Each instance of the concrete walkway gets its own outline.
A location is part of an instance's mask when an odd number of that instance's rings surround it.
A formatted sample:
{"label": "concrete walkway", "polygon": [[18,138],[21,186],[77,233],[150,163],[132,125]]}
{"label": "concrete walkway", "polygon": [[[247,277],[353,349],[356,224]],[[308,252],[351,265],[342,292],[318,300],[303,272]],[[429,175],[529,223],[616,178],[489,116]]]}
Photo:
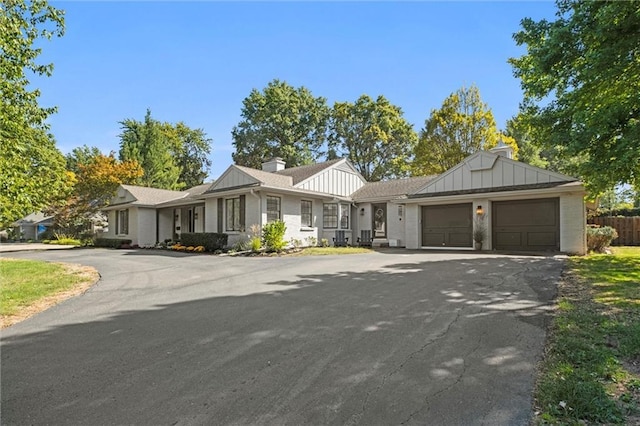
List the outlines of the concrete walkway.
{"label": "concrete walkway", "polygon": [[77,246],[63,245],[52,244],[32,243],[2,243],[0,246],[0,253],[13,252],[26,251],[49,250],[66,250],[71,249]]}

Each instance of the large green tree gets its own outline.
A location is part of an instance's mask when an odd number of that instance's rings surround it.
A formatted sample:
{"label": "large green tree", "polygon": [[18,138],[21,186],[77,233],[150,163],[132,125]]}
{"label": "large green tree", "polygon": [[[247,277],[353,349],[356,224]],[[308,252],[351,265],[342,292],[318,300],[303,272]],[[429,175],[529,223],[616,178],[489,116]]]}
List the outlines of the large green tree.
{"label": "large green tree", "polygon": [[384,96],[380,96],[375,100],[366,95],[362,95],[356,102],[338,102],[333,106],[331,121],[330,141],[329,145],[331,156],[346,156],[367,181],[377,181],[392,178],[407,176],[412,153],[417,140],[417,136],[412,127],[404,118],[400,108],[390,103]]}
{"label": "large green tree", "polygon": [[137,181],[140,185],[149,187],[176,190],[185,186],[179,181],[180,175],[180,170],[176,163],[171,150],[171,141],[161,123],[151,117],[151,111],[147,110],[143,123],[133,119],[126,119],[120,123],[122,128],[119,157],[121,161],[129,161],[134,160],[141,165],[144,175]]}
{"label": "large green tree", "polygon": [[526,112],[542,143],[566,161],[566,171],[581,176],[590,190],[596,194],[621,183],[640,184],[640,1],[599,1],[557,0],[556,21],[522,19],[522,30],[513,35],[517,44],[526,46],[527,54],[510,60],[516,77],[520,78],[526,101],[529,105]]}
{"label": "large green tree", "polygon": [[513,139],[504,136],[498,131],[493,114],[488,105],[481,100],[479,89],[474,85],[468,88],[463,87],[445,99],[440,109],[433,109],[431,113],[419,135],[419,140],[415,150],[415,157],[412,167],[412,174],[417,175],[428,175],[441,173],[456,165],[470,155],[480,150],[486,150],[496,146],[500,140],[514,148],[514,155],[517,155],[517,147]]}
{"label": "large green tree", "polygon": [[207,137],[203,129],[192,129],[182,122],[178,122],[175,126],[168,123],[163,124],[163,130],[168,138],[170,143],[170,149],[175,162],[180,171],[179,182],[187,188],[202,184],[208,175],[211,164],[209,157],[211,150],[211,146],[212,140]]}
{"label": "large green tree", "polygon": [[260,168],[263,161],[276,157],[282,158],[288,167],[310,164],[323,156],[322,149],[327,139],[327,129],[330,109],[325,98],[313,96],[309,90],[303,87],[295,88],[284,82],[276,79],[272,81],[261,91],[254,88],[243,102],[241,113],[242,119],[232,130],[233,143],[235,150],[232,156],[235,163],[249,167]]}
{"label": "large green tree", "polygon": [[0,5],[0,171],[0,226],[5,226],[27,214],[39,210],[55,199],[65,194],[73,177],[65,171],[65,159],[56,147],[53,136],[49,134],[45,120],[56,109],[39,106],[38,100],[40,93],[30,82],[30,76],[51,76],[54,64],[43,64],[36,61],[41,52],[41,41],[64,34],[63,12],[51,6],[45,0],[3,0]]}

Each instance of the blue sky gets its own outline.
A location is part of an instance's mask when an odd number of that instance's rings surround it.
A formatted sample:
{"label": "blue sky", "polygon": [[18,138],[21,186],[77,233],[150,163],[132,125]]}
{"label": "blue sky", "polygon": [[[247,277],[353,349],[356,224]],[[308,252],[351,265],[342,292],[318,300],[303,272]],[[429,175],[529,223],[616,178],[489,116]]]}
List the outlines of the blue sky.
{"label": "blue sky", "polygon": [[183,121],[192,128],[202,128],[213,141],[211,179],[219,176],[232,161],[231,129],[240,121],[242,101],[253,88],[262,89],[275,77],[296,87],[305,85],[314,95],[326,97],[330,105],[337,101],[355,101],[361,94],[383,95],[403,110],[405,118],[419,131],[432,109],[440,107],[445,98],[460,87],[476,84],[501,129],[516,112],[523,93],[506,59],[525,53],[511,38],[523,17],[553,19],[555,5],[551,2],[72,2],[51,2],[66,12],[66,35],[43,44],[42,62],[54,62],[54,76],[33,81],[42,91],[41,104],[60,108],[49,121],[58,146],[65,154],[81,145],[97,146],[105,153],[118,150],[119,121],[129,118],[142,120],[148,107],[157,120],[172,122]]}

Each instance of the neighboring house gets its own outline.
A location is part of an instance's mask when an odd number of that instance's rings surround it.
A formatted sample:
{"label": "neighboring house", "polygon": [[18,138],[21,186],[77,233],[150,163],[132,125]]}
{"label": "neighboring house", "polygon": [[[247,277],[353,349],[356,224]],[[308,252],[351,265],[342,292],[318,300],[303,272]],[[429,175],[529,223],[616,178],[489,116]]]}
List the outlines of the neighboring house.
{"label": "neighboring house", "polygon": [[232,164],[215,183],[203,185],[183,191],[171,191],[122,185],[107,210],[110,226],[106,237],[131,239],[134,245],[149,246],[161,241],[179,239],[182,232],[223,232],[229,234],[229,246],[246,238],[251,225],[261,226],[273,220],[283,220],[287,225],[286,240],[299,239],[303,244],[326,239],[331,242],[337,231],[343,231],[353,245],[363,230],[372,231],[374,246],[386,245],[410,248],[474,249],[473,230],[480,227],[487,231],[481,247],[486,250],[557,251],[581,254],[586,251],[584,196],[584,187],[576,179],[511,160],[511,148],[502,145],[488,152],[478,152],[441,175],[368,183],[345,158],[287,169],[279,158],[263,163],[262,171]]}
{"label": "neighboring house", "polygon": [[48,216],[41,212],[35,212],[37,213],[32,213],[13,223],[14,233],[19,240],[40,240],[42,235],[45,233],[47,229],[53,225],[54,216]]}

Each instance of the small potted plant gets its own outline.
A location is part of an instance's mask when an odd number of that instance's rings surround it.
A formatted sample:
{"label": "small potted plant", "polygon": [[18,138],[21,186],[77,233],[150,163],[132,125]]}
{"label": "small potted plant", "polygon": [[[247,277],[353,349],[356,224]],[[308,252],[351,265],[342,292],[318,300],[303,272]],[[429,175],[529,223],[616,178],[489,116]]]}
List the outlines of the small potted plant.
{"label": "small potted plant", "polygon": [[475,243],[475,250],[482,250],[483,242],[486,236],[486,229],[484,224],[481,220],[476,220],[473,231],[473,239]]}

